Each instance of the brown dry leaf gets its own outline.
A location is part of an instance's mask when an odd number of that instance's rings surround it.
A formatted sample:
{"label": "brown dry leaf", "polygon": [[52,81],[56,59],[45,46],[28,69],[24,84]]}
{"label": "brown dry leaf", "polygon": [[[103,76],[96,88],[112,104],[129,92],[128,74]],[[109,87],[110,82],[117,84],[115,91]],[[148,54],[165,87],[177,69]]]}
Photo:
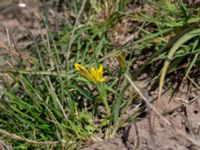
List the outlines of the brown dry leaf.
{"label": "brown dry leaf", "polygon": [[132,30],[132,26],[133,26],[131,22],[129,22],[131,21],[125,18],[122,22],[123,23],[118,23],[114,28],[110,30],[110,35],[109,33],[110,37],[109,35],[111,41],[115,44],[118,45],[123,45],[129,42],[130,41],[131,41],[138,38],[138,32],[135,32],[131,34],[132,33],[128,33]]}
{"label": "brown dry leaf", "polygon": [[[137,33],[134,33],[132,34],[121,38],[121,40],[119,40],[119,45],[124,45],[130,41],[133,41],[131,40],[135,39],[135,37],[138,37]],[[120,38],[119,37],[119,39],[120,39]]]}
{"label": "brown dry leaf", "polygon": [[102,11],[100,13],[99,18],[99,22],[102,23],[104,22],[111,16],[115,9],[115,4],[112,3],[114,2],[109,1],[105,3],[104,9],[102,9]]}

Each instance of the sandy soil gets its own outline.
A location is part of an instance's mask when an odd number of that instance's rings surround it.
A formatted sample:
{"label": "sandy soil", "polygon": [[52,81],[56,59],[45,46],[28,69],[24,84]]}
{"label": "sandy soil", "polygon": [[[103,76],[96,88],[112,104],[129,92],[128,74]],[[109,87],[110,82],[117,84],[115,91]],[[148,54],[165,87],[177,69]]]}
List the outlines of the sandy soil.
{"label": "sandy soil", "polygon": [[[186,87],[182,87],[181,90],[176,93],[170,101],[170,97],[171,93],[167,92],[162,98],[161,106],[159,111],[163,114],[166,119],[170,121],[173,126],[167,125],[161,118],[157,118],[156,123],[155,121],[154,132],[150,127],[149,118],[153,116],[147,113],[147,115],[140,118],[140,120],[128,126],[116,136],[116,138],[93,144],[82,149],[85,150],[128,150],[130,149],[147,150],[200,150],[200,119],[199,115],[200,111],[200,100],[199,96],[200,92],[192,87],[189,93],[187,89],[186,91],[188,85],[186,83]],[[25,27],[28,28],[37,36],[39,30],[35,28],[37,26],[34,22],[36,16],[37,16],[36,12],[39,12],[38,6],[29,4],[26,9],[22,8],[15,8],[6,11],[0,14],[0,43],[9,43],[6,30],[11,34],[15,42],[17,42],[20,48],[20,40],[27,36]],[[17,15],[22,22],[21,25],[14,15]],[[8,5],[9,8],[13,5]],[[22,24],[25,26],[23,28]],[[22,42],[26,44],[28,43]]]}
{"label": "sandy soil", "polygon": [[[200,100],[199,96],[194,94],[194,92],[188,95],[186,91],[180,91],[170,100],[169,93],[164,95],[161,103],[160,112],[163,112],[164,117],[171,122],[173,126],[171,127],[164,122],[161,118],[157,118],[154,128],[154,131],[150,130],[149,116],[152,116],[148,114],[144,117],[141,120],[127,126],[122,135],[114,139],[109,140],[94,144],[82,150],[108,150],[112,149],[119,150],[123,149],[124,150],[134,149],[145,150],[196,150],[200,149],[200,140],[199,142],[200,137],[199,133],[200,129],[200,120],[199,116],[200,110]],[[192,97],[189,102],[187,97]],[[195,91],[199,94],[199,92]]]}

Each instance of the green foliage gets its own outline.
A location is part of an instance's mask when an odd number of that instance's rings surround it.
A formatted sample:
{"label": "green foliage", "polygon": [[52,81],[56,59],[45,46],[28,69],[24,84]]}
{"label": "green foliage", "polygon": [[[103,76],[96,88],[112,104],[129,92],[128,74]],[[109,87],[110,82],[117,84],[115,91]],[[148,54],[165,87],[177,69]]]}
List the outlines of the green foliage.
{"label": "green foliage", "polygon": [[[91,0],[86,3],[85,10],[77,24],[63,22],[57,34],[53,32],[50,25],[47,22],[49,19],[47,14],[44,21],[47,34],[41,37],[39,42],[34,41],[33,45],[26,49],[32,54],[30,59],[35,61],[30,64],[31,70],[24,69],[27,62],[16,60],[21,63],[11,68],[3,66],[0,67],[2,71],[8,73],[12,79],[12,84],[7,84],[6,80],[2,80],[5,86],[3,89],[4,96],[0,102],[0,128],[12,134],[11,135],[1,136],[0,140],[7,140],[16,149],[76,149],[84,145],[87,140],[93,139],[98,136],[101,138],[109,138],[114,136],[118,130],[125,124],[134,121],[137,116],[136,114],[130,114],[126,120],[123,116],[129,108],[138,98],[136,92],[125,94],[125,92],[131,88],[123,74],[131,76],[135,81],[148,67],[152,68],[158,64],[165,62],[163,69],[154,77],[158,79],[161,75],[160,86],[162,88],[166,74],[175,70],[185,61],[187,67],[184,69],[185,77],[189,77],[193,67],[199,66],[198,62],[200,49],[199,46],[199,25],[200,19],[199,14],[193,14],[190,8],[180,0],[176,2],[166,1],[157,2],[152,0],[148,0],[149,5],[157,9],[152,16],[142,13],[138,15],[134,15],[126,12],[126,7],[129,2],[121,0],[111,1],[105,0],[103,1]],[[140,54],[147,49],[151,49],[151,55],[137,71],[130,75],[131,67],[137,58],[133,55],[131,58],[124,57],[123,60],[127,68],[123,70],[118,68],[114,70],[105,62],[109,59],[115,60],[116,46],[109,38],[109,32],[116,24],[120,23],[124,19],[134,19],[135,22],[145,24],[146,28],[143,26],[139,27],[140,40],[129,42],[117,49],[131,50],[131,54],[138,50]],[[107,79],[106,84],[96,87],[83,77],[78,74],[74,67],[74,63],[78,63],[89,68],[93,66],[97,67],[103,63],[105,70],[104,74]],[[78,18],[79,11],[81,7],[82,1],[75,0],[69,8],[73,18]],[[101,21],[99,19],[105,8],[107,13]],[[106,113],[105,102],[109,104],[109,113]],[[52,1],[44,5],[48,8]],[[148,31],[148,26],[153,27],[153,30]],[[19,141],[14,134],[22,138]],[[168,41],[168,36],[175,37]],[[137,92],[141,95],[141,91]]]}

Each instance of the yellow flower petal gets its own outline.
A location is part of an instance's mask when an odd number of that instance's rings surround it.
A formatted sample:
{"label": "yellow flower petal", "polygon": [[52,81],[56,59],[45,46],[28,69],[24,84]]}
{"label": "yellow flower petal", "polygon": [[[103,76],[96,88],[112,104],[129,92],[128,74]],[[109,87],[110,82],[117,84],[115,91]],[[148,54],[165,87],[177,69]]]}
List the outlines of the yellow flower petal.
{"label": "yellow flower petal", "polygon": [[89,72],[88,71],[84,66],[80,66],[82,65],[76,63],[75,66],[75,67],[79,72],[80,74],[84,76],[87,75],[88,75]]}
{"label": "yellow flower petal", "polygon": [[97,82],[104,82],[105,80],[103,77],[103,67],[104,66],[100,65],[99,69],[96,69],[93,67],[92,66],[90,72],[92,76],[96,81]]}
{"label": "yellow flower petal", "polygon": [[103,65],[100,65],[99,70],[98,68],[98,72],[102,77],[103,73]]}
{"label": "yellow flower petal", "polygon": [[77,71],[79,71],[79,73],[87,79],[91,81],[94,81],[94,79],[89,72],[85,67],[81,65],[76,63],[75,65],[74,65]]}
{"label": "yellow flower petal", "polygon": [[105,80],[103,77],[103,65],[101,65],[100,64],[99,69],[95,69],[94,67],[91,67],[90,72],[83,66],[77,63],[75,64],[74,65],[77,71],[79,71],[79,73],[87,79],[95,83],[98,82],[104,82]]}
{"label": "yellow flower petal", "polygon": [[92,76],[95,76],[96,75],[96,71],[94,67],[91,67],[90,72]]}

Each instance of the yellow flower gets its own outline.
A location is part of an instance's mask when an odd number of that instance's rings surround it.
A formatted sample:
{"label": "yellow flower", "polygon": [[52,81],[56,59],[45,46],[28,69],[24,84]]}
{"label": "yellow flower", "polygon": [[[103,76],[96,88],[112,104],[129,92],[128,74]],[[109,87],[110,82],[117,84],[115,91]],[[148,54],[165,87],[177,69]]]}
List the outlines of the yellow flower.
{"label": "yellow flower", "polygon": [[93,67],[92,66],[90,72],[92,76],[95,80],[95,81],[100,82],[104,82],[105,80],[103,77],[103,67],[104,66],[100,65],[99,69],[96,69]]}
{"label": "yellow flower", "polygon": [[119,64],[122,69],[126,70],[127,66],[125,56],[126,55],[124,51],[122,53],[118,53],[116,54],[116,58]]}
{"label": "yellow flower", "polygon": [[103,77],[103,67],[104,66],[100,65],[99,69],[95,69],[94,67],[91,67],[90,72],[83,66],[79,64],[76,63],[75,66],[76,70],[78,70],[80,74],[90,81],[95,82],[93,83],[100,82],[104,82],[105,80]]}

